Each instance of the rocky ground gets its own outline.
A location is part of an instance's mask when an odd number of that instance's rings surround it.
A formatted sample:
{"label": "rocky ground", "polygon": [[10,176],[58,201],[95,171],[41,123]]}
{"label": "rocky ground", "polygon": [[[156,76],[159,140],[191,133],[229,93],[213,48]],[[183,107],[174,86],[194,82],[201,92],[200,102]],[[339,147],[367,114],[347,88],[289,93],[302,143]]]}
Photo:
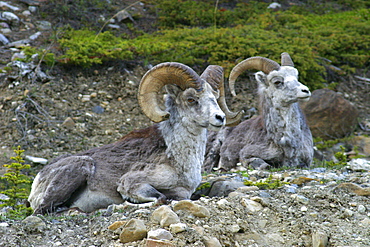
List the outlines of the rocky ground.
{"label": "rocky ground", "polygon": [[[213,191],[204,192],[217,197],[202,197],[191,202],[175,202],[163,207],[151,205],[115,205],[95,213],[89,214],[72,211],[57,215],[31,217],[22,221],[6,219],[0,220],[0,246],[256,246],[370,246],[370,167],[365,161],[359,168],[360,159],[346,166],[337,168],[319,167],[304,170],[252,171],[224,174],[207,174],[203,179],[213,185]],[[9,163],[13,154],[12,147],[21,145],[32,167],[29,175],[33,177],[43,164],[30,162],[34,156],[48,160],[64,153],[74,153],[113,142],[131,130],[150,125],[150,121],[141,113],[136,97],[138,83],[148,68],[139,62],[114,62],[88,69],[57,67],[47,71],[42,68],[38,70],[38,59],[29,64],[15,63],[9,64],[13,56],[19,56],[19,44],[38,44],[46,41],[50,34],[47,22],[43,28],[38,26],[40,17],[31,7],[40,8],[41,1],[10,1],[0,2],[0,10],[16,14],[20,22],[0,20],[14,28],[7,33],[2,30],[8,42],[0,47],[1,67],[12,66],[12,73],[1,73],[0,90],[0,141],[0,164]],[[361,124],[354,134],[367,139],[370,118],[369,82],[364,78],[357,80],[352,77],[338,86],[339,92],[359,107]],[[248,115],[252,114],[255,101],[252,95],[254,87],[238,88],[251,94],[238,94],[237,98],[227,100],[234,110],[244,108]],[[280,188],[266,189],[251,186],[238,188],[244,180],[253,181],[266,179],[271,177],[282,184]],[[129,236],[138,236],[138,240],[125,243],[127,231]],[[344,143],[351,152],[354,146]],[[331,158],[334,151],[329,150],[327,157]],[[35,40],[29,38],[37,33]],[[129,229],[134,229],[137,233],[131,233]]]}

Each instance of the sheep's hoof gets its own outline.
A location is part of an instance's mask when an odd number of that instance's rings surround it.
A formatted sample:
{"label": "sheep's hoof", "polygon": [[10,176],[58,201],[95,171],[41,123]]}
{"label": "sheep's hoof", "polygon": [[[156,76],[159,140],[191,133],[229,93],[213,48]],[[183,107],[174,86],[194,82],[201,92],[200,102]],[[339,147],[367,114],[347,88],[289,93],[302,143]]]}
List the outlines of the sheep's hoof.
{"label": "sheep's hoof", "polygon": [[166,205],[170,203],[170,199],[166,199],[168,198],[165,196],[161,196],[161,197],[157,199],[155,203],[153,203],[153,207],[154,206]]}

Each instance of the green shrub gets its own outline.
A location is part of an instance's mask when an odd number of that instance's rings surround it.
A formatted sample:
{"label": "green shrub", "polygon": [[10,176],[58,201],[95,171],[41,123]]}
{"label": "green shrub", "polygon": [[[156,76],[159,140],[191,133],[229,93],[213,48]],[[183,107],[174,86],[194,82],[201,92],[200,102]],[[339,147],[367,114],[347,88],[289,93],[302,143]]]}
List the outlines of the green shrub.
{"label": "green shrub", "polygon": [[287,184],[289,184],[288,182],[284,182],[277,179],[273,179],[272,175],[271,173],[269,177],[265,179],[260,181],[254,182],[248,180],[244,181],[244,184],[247,186],[256,186],[261,189],[276,189],[281,187]]}
{"label": "green shrub", "polygon": [[[326,72],[333,65],[342,69],[342,73],[348,72],[352,73],[356,67],[367,68],[370,64],[370,56],[368,52],[370,45],[369,35],[370,31],[370,9],[364,9],[320,15],[310,13],[300,14],[292,10],[276,11],[266,10],[261,13],[255,12],[241,21],[230,21],[235,26],[217,28],[211,25],[208,27],[178,28],[159,31],[152,34],[144,34],[132,39],[125,37],[117,37],[109,32],[98,33],[86,29],[82,30],[66,30],[63,35],[58,41],[65,54],[58,57],[58,61],[86,66],[114,59],[147,61],[154,64],[167,61],[177,61],[202,70],[209,64],[216,64],[224,67],[227,75],[233,66],[242,59],[257,55],[267,57],[276,61],[280,61],[280,54],[285,51],[290,53],[297,68],[300,72],[300,80],[313,90],[324,87]],[[194,1],[178,1],[179,5],[184,4],[194,4]],[[202,3],[196,2],[202,9]],[[240,11],[237,7],[233,11]],[[194,23],[188,25],[202,25]],[[206,17],[206,23],[210,22]],[[168,3],[173,1],[162,1]]]}
{"label": "green shrub", "polygon": [[0,207],[10,207],[11,209],[7,211],[7,215],[11,218],[15,218],[22,217],[32,214],[32,208],[27,207],[23,204],[23,200],[27,199],[30,190],[29,185],[32,181],[30,177],[22,173],[22,171],[29,169],[30,165],[26,164],[22,164],[25,162],[22,157],[23,149],[22,151],[19,146],[13,151],[17,154],[15,157],[10,158],[16,162],[4,165],[7,169],[6,173],[0,178],[5,180],[8,184],[8,188],[0,192],[8,197],[8,199],[0,199]]}

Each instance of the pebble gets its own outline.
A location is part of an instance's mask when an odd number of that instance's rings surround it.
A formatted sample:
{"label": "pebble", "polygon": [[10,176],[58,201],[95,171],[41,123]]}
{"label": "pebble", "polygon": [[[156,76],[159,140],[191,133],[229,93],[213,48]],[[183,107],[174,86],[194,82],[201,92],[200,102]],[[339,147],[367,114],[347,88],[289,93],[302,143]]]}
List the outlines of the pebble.
{"label": "pebble", "polygon": [[152,212],[151,218],[155,223],[159,223],[161,227],[166,227],[171,225],[172,224],[179,223],[180,221],[179,217],[178,216],[169,206],[165,205],[158,207],[153,213]]}
{"label": "pebble", "polygon": [[18,11],[21,10],[17,7],[11,5],[3,1],[0,1],[0,8],[3,9],[7,8],[13,11]]}
{"label": "pebble", "polygon": [[5,222],[1,222],[0,225],[0,227],[8,227],[9,225],[9,224]]}
{"label": "pebble", "polygon": [[137,219],[132,219],[126,223],[120,235],[120,240],[122,243],[126,243],[141,240],[146,237],[147,233],[147,230],[144,221]]}
{"label": "pebble", "polygon": [[358,212],[361,213],[365,213],[366,211],[366,207],[363,205],[359,205],[357,209]]}
{"label": "pebble", "polygon": [[207,208],[204,207],[196,204],[191,201],[186,200],[182,200],[175,204],[173,208],[174,208],[174,211],[178,211],[182,210],[183,211],[191,214],[197,217],[201,217],[202,218],[206,217],[210,217],[210,213]]}
{"label": "pebble", "polygon": [[147,237],[151,239],[160,240],[171,240],[173,237],[173,235],[168,231],[164,229],[155,229],[157,230],[152,230],[148,232]]}
{"label": "pebble", "polygon": [[52,28],[52,24],[50,22],[46,21],[36,21],[35,23],[38,29],[44,31],[53,29]]}
{"label": "pebble", "polygon": [[175,247],[175,245],[169,241],[158,240],[152,239],[147,239],[146,241],[146,245],[144,246],[149,247]]}
{"label": "pebble", "polygon": [[215,237],[204,237],[204,243],[206,247],[222,247],[222,246],[219,240]]}
{"label": "pebble", "polygon": [[349,209],[345,209],[343,215],[345,218],[348,218],[353,216],[354,212],[353,211]]}
{"label": "pebble", "polygon": [[93,107],[92,110],[93,112],[97,114],[101,114],[104,113],[105,109],[104,111],[104,108],[99,105],[97,105]]}
{"label": "pebble", "polygon": [[2,34],[0,34],[0,43],[4,45],[7,45],[10,41],[6,38],[7,37]]}
{"label": "pebble", "polygon": [[2,11],[1,17],[11,23],[11,25],[18,25],[20,21],[19,17],[13,13],[9,12],[5,12],[7,11],[3,12]]}
{"label": "pebble", "polygon": [[24,229],[27,231],[31,232],[40,231],[44,230],[46,226],[46,223],[40,218],[36,216],[29,216],[22,221]]}
{"label": "pebble", "polygon": [[171,224],[170,227],[170,231],[173,233],[179,233],[185,231],[187,229],[187,225],[184,223],[178,223],[174,224]]}
{"label": "pebble", "polygon": [[309,199],[301,195],[294,194],[293,196],[292,194],[292,198],[296,200],[295,201],[299,202],[303,204],[307,204],[309,203]]}
{"label": "pebble", "polygon": [[25,158],[25,159],[30,161],[34,163],[46,165],[44,164],[47,164],[48,160],[44,158],[29,156],[30,155],[26,155]]}
{"label": "pebble", "polygon": [[312,247],[324,247],[328,246],[328,241],[329,239],[326,233],[319,231],[312,233]]}
{"label": "pebble", "polygon": [[352,159],[349,163],[349,167],[354,171],[370,171],[370,161],[369,161],[365,159]]}
{"label": "pebble", "polygon": [[247,210],[252,213],[259,211],[263,209],[263,206],[259,203],[255,201],[254,201],[246,198],[242,198],[241,204],[246,207]]}
{"label": "pebble", "polygon": [[217,201],[216,205],[217,203],[218,207],[223,209],[228,208],[226,207],[230,204],[229,203],[226,199],[222,199],[218,201]]}

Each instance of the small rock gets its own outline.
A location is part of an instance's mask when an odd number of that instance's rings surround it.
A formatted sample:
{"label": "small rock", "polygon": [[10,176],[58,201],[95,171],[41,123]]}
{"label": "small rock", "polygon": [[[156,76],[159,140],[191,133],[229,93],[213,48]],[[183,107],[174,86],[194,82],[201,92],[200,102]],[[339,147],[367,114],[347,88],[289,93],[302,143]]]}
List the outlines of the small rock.
{"label": "small rock", "polygon": [[219,241],[216,237],[204,237],[204,243],[206,247],[222,247],[221,243]]}
{"label": "small rock", "polygon": [[190,201],[186,200],[181,200],[183,201],[180,201],[174,205],[174,210],[177,211],[181,210],[192,214],[193,215],[197,217],[210,217],[210,213],[207,208],[204,207],[196,204]]}
{"label": "small rock", "polygon": [[348,218],[353,216],[354,212],[353,211],[349,209],[345,209],[343,215],[343,217]]}
{"label": "small rock", "polygon": [[357,209],[358,212],[361,213],[365,213],[366,211],[366,207],[363,205],[359,205]]}
{"label": "small rock", "polygon": [[370,189],[369,187],[365,188],[363,188],[356,184],[352,183],[341,183],[332,190],[334,191],[338,189],[345,190],[352,192],[360,196],[369,196],[370,194]]}
{"label": "small rock", "polygon": [[358,158],[360,159],[352,159],[349,163],[350,169],[354,171],[370,171],[370,161],[367,161],[369,160]]}
{"label": "small rock", "polygon": [[0,227],[8,227],[9,225],[9,224],[5,222],[1,222],[0,225]]}
{"label": "small rock", "polygon": [[152,230],[148,232],[148,236],[147,237],[151,239],[160,240],[171,240],[173,238],[172,234],[168,231],[164,229],[159,229],[155,230]]}
{"label": "small rock", "polygon": [[276,9],[281,8],[281,4],[277,3],[278,2],[274,2],[272,3],[266,8],[271,9]]}
{"label": "small rock", "polygon": [[120,29],[120,26],[118,25],[112,24],[108,24],[107,27],[113,29]]}
{"label": "small rock", "polygon": [[34,163],[46,165],[44,164],[47,164],[48,160],[43,158],[35,157],[27,155],[26,154],[25,159],[30,161]]}
{"label": "small rock", "polygon": [[235,233],[239,232],[240,228],[240,226],[236,224],[234,224],[228,227],[228,228],[231,232]]}
{"label": "small rock", "polygon": [[11,5],[3,1],[0,1],[0,9],[8,8],[9,9],[13,11],[18,11],[21,10],[17,7]]}
{"label": "small rock", "polygon": [[169,241],[168,240],[166,241],[160,240],[148,239],[147,238],[145,247],[175,247],[175,245]]}
{"label": "small rock", "polygon": [[37,7],[35,6],[30,6],[27,8],[31,11],[29,12],[35,13],[37,11]]}
{"label": "small rock", "polygon": [[117,221],[113,223],[109,226],[108,225],[108,229],[113,231],[126,224],[128,222],[126,221]]}
{"label": "small rock", "polygon": [[141,240],[146,237],[147,233],[147,230],[145,225],[143,221],[138,219],[132,219],[126,223],[120,235],[120,240],[122,243],[126,243]]}
{"label": "small rock", "polygon": [[366,217],[368,218],[363,219],[365,220],[360,221],[360,223],[362,226],[369,227],[370,225],[370,218]]}
{"label": "small rock", "polygon": [[295,201],[299,202],[303,204],[307,204],[309,203],[309,199],[301,195],[294,194],[293,196],[292,194],[292,198],[296,200]]}
{"label": "small rock", "polygon": [[328,236],[323,232],[319,231],[312,233],[312,247],[326,247],[328,244]]}
{"label": "small rock", "polygon": [[257,191],[260,189],[256,186],[243,186],[238,188],[237,188],[236,192],[244,193],[248,193],[252,191]]}
{"label": "small rock", "polygon": [[22,223],[24,224],[23,227],[26,231],[33,232],[38,231],[42,231],[46,226],[45,222],[40,218],[36,216],[29,216],[23,220]]}
{"label": "small rock", "polygon": [[104,108],[99,105],[97,105],[93,107],[92,110],[93,112],[99,114],[104,113],[105,109],[104,111]]}
{"label": "small rock", "polygon": [[259,203],[255,201],[254,201],[246,198],[242,198],[241,204],[247,208],[247,210],[253,213],[259,211],[263,209],[263,206]]}
{"label": "small rock", "polygon": [[179,223],[180,221],[179,217],[178,216],[175,212],[173,212],[169,206],[165,205],[163,205],[156,209],[152,214],[151,218],[154,222],[159,223],[161,227],[164,227],[169,226],[172,224]]}
{"label": "small rock", "polygon": [[37,32],[35,33],[28,38],[31,40],[35,40],[43,33],[39,32]]}
{"label": "small rock", "polygon": [[178,223],[174,224],[171,224],[170,227],[170,231],[173,233],[179,233],[185,231],[187,229],[187,225],[184,223]]}
{"label": "small rock", "polygon": [[91,99],[90,95],[82,95],[81,101],[83,102],[87,102],[90,101],[90,97]]}
{"label": "small rock", "polygon": [[43,31],[50,30],[52,29],[52,24],[50,22],[46,21],[36,21],[35,23],[38,29],[41,30],[45,30]]}
{"label": "small rock", "polygon": [[284,187],[287,193],[290,193],[295,194],[296,192],[296,187],[291,185],[285,185]]}
{"label": "small rock", "polygon": [[223,209],[228,208],[226,207],[230,204],[229,203],[226,199],[222,199],[218,201],[217,201],[216,205],[217,204],[219,208]]}
{"label": "small rock", "polygon": [[68,128],[72,128],[75,127],[75,123],[73,119],[71,117],[67,117],[69,118],[66,118],[62,124],[64,126]]}
{"label": "small rock", "polygon": [[129,13],[124,9],[120,11],[115,15],[116,17],[118,22],[120,22],[126,19],[128,19],[132,21],[133,23],[134,21],[134,20],[130,14],[131,13]]}
{"label": "small rock", "polygon": [[213,183],[208,195],[210,197],[221,197],[226,196],[230,193],[236,190],[236,189],[240,187],[244,187],[244,183],[241,181],[239,181],[234,179],[232,180],[222,180],[216,181]]}
{"label": "small rock", "polygon": [[23,14],[26,18],[27,17],[31,15],[31,12],[28,10],[26,10],[22,12],[22,16]]}
{"label": "small rock", "polygon": [[2,16],[1,17],[11,23],[11,25],[13,25],[17,26],[19,24],[20,20],[18,16],[13,13],[9,12],[2,12]]}
{"label": "small rock", "polygon": [[3,34],[0,34],[0,44],[6,45],[10,42],[9,41]]}

